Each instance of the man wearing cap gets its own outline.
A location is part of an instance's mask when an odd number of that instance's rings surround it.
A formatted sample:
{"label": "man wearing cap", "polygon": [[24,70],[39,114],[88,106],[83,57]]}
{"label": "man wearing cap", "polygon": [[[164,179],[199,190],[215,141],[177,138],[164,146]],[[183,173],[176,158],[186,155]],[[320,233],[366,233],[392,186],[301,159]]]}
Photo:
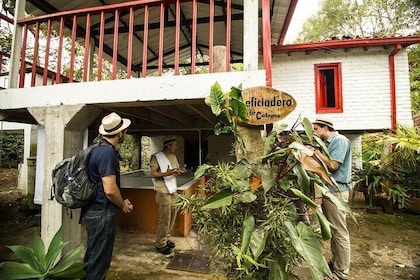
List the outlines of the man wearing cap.
{"label": "man wearing cap", "polygon": [[103,118],[99,128],[99,132],[102,136],[100,145],[94,148],[91,152],[88,164],[88,168],[89,176],[93,183],[98,184],[96,196],[83,210],[84,214],[83,219],[87,234],[87,247],[84,259],[88,264],[86,268],[86,280],[105,280],[107,272],[110,266],[117,225],[117,217],[118,209],[125,213],[130,213],[134,207],[128,199],[123,200],[120,190],[120,176],[119,163],[120,157],[115,147],[124,141],[127,129],[131,123],[130,119],[121,118],[117,113],[111,113]]}
{"label": "man wearing cap", "polygon": [[[331,120],[323,118],[319,118],[312,123],[315,132],[325,143],[329,153],[331,160],[319,150],[313,149],[315,154],[324,162],[331,172],[339,187],[339,192],[330,188],[334,195],[342,197],[344,201],[348,202],[351,178],[351,144],[349,139],[335,131]],[[330,223],[332,223],[338,230],[334,231],[331,240],[331,246],[332,258],[329,264],[333,274],[333,280],[348,279],[350,267],[350,238],[346,221],[346,214],[338,209],[329,199],[323,196],[322,205],[323,212]],[[331,279],[327,277],[326,279]]]}
{"label": "man wearing cap", "polygon": [[185,167],[180,168],[175,152],[177,148],[176,137],[165,137],[163,143],[163,147],[161,151],[152,155],[150,163],[150,171],[156,193],[155,199],[158,206],[158,223],[155,242],[157,251],[166,255],[171,253],[173,248],[175,248],[175,243],[169,240],[169,237],[175,222],[176,214],[176,209],[172,204],[177,188],[176,176],[186,172]]}

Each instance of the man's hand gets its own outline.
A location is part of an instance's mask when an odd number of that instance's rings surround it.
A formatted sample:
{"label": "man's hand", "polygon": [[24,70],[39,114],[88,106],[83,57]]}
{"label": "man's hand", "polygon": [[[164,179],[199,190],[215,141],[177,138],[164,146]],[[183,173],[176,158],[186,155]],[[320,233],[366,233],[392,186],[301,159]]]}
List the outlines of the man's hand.
{"label": "man's hand", "polygon": [[187,169],[186,171],[186,166],[185,164],[182,168],[178,168],[177,170],[177,174],[180,175],[184,174],[185,172],[186,174]]}
{"label": "man's hand", "polygon": [[122,210],[125,213],[129,213],[133,210],[133,206],[129,200],[130,199],[125,199],[124,202],[124,206]]}

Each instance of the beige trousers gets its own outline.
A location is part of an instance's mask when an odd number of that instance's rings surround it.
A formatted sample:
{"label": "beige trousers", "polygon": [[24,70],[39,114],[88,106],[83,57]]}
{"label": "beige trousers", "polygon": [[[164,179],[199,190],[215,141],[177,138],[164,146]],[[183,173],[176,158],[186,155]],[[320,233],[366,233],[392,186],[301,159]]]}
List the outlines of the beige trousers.
{"label": "beige trousers", "polygon": [[[331,241],[332,263],[334,267],[334,271],[336,275],[342,279],[348,279],[349,277],[351,255],[350,254],[350,236],[347,227],[346,217],[346,213],[339,211],[335,205],[328,199],[324,197],[322,203],[322,209],[324,214],[330,223],[334,225],[337,229],[337,231],[333,231]],[[349,196],[349,191],[341,191],[341,196],[347,203]],[[340,193],[335,193],[336,196],[340,196]]]}
{"label": "beige trousers", "polygon": [[171,232],[174,225],[177,212],[175,207],[173,207],[172,202],[174,196],[168,193],[164,193],[156,192],[155,198],[158,208],[158,223],[156,237],[155,241],[156,243],[156,247],[165,247]]}

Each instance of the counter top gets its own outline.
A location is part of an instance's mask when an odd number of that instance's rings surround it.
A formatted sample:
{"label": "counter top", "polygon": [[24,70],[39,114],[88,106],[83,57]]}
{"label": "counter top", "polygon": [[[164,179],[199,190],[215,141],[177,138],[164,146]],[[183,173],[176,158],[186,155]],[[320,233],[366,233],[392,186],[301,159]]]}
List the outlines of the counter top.
{"label": "counter top", "polygon": [[[129,173],[121,175],[121,188],[132,189],[154,189],[152,179],[149,172],[140,170]],[[195,183],[198,179],[194,179],[194,175],[192,172],[188,172],[183,175],[177,176],[177,182],[178,188],[176,189],[181,191],[185,190]]]}

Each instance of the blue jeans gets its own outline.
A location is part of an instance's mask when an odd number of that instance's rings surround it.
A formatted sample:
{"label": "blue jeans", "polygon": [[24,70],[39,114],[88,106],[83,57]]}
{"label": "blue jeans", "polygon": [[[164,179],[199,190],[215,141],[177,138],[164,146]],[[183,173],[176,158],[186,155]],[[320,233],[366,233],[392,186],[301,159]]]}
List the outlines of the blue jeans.
{"label": "blue jeans", "polygon": [[86,268],[86,280],[106,280],[106,275],[110,266],[116,232],[117,220],[117,209],[108,209],[106,210],[88,210],[85,214],[83,219],[87,233],[87,247],[84,259],[88,264]]}

